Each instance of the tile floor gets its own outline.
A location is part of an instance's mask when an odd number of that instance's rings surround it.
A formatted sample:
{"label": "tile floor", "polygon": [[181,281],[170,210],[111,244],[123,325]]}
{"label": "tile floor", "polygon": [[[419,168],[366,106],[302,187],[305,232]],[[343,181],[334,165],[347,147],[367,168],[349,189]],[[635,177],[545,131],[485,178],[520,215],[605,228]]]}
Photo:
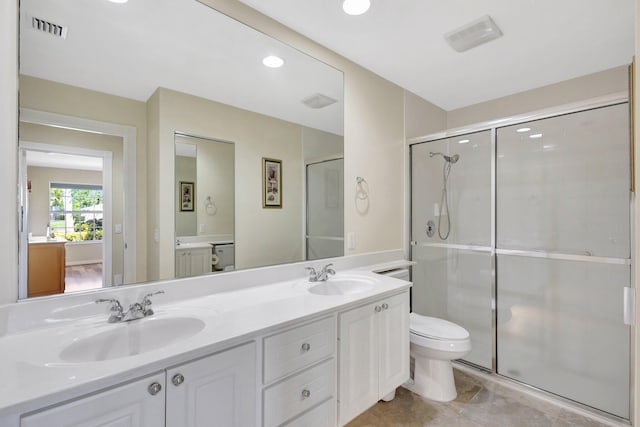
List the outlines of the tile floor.
{"label": "tile floor", "polygon": [[458,393],[457,400],[444,403],[429,401],[401,387],[397,391],[395,400],[388,402],[380,402],[349,423],[346,427],[420,427],[424,426],[435,427],[536,427],[540,426],[561,427],[575,426],[594,427],[617,425],[626,425],[621,423],[605,424],[525,393],[469,373],[454,369]]}

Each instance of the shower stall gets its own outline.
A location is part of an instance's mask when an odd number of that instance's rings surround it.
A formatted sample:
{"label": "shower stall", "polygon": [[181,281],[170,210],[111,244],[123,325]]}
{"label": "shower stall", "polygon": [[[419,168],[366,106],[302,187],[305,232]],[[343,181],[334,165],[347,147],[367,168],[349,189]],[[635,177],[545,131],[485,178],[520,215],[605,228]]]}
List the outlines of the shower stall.
{"label": "shower stall", "polygon": [[556,113],[497,122],[469,130],[447,132],[410,141],[411,171],[411,258],[417,263],[413,268],[412,310],[417,313],[447,319],[465,327],[471,335],[472,349],[463,362],[624,419],[630,416],[630,362],[633,288],[631,278],[632,241],[630,224],[632,201],[630,165],[629,108],[624,100]]}

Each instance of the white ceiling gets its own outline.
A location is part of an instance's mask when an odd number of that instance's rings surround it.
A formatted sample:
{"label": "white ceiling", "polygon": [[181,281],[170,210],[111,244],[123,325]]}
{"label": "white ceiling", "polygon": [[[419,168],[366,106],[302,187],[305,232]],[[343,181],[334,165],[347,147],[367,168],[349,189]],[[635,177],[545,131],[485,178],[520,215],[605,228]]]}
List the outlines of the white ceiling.
{"label": "white ceiling", "polygon": [[[373,0],[370,11],[360,16],[348,16],[342,12],[340,0],[239,0],[252,7],[446,110],[451,110],[630,63],[634,50],[634,0],[625,0]],[[505,35],[497,40],[462,53],[455,52],[446,43],[442,35],[486,14],[490,15]]]}
{"label": "white ceiling", "polygon": [[[158,87],[167,88],[283,119],[292,122],[338,134],[343,134],[343,73],[286,45],[221,14],[194,0],[132,0],[125,4],[117,4],[104,0],[21,0],[20,73],[32,76],[146,102]],[[31,29],[31,17],[41,18],[68,27],[67,39],[61,39]],[[312,109],[301,104],[302,100],[318,92],[335,99],[337,103],[322,109]],[[262,58],[273,54],[283,57],[285,64],[281,69],[270,69],[262,65]]]}

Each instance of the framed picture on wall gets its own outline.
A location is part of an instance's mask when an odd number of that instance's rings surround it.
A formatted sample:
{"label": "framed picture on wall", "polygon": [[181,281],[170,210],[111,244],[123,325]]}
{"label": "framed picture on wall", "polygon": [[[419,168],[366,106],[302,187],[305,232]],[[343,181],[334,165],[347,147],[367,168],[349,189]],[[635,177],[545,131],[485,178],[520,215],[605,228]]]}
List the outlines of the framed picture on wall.
{"label": "framed picture on wall", "polygon": [[180,196],[181,194],[180,203],[180,211],[183,212],[190,211],[194,211],[194,203],[195,199],[194,186],[194,182],[190,182],[180,181]]}
{"label": "framed picture on wall", "polygon": [[262,166],[263,208],[282,208],[282,161],[268,158],[262,158]]}

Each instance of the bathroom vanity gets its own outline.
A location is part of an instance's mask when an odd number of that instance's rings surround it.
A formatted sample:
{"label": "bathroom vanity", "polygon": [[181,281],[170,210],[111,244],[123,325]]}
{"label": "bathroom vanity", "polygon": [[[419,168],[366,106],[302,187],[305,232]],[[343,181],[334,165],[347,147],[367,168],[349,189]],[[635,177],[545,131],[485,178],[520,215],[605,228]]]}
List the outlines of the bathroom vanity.
{"label": "bathroom vanity", "polygon": [[[292,425],[334,426],[344,424],[393,391],[409,377],[409,282],[378,275],[368,268],[340,272],[325,282],[311,283],[304,277],[264,285],[200,295],[165,303],[167,294],[177,291],[175,286],[165,290],[166,294],[153,296],[155,314],[132,322],[108,324],[106,311],[92,302],[97,297],[77,296],[62,313],[53,311],[31,326],[24,325],[0,336],[0,362],[5,369],[0,374],[0,425],[30,427],[59,425],[63,419],[67,425],[100,425],[114,423],[130,426],[195,426],[212,419],[225,426],[269,426]],[[184,279],[183,288],[195,293],[213,279],[209,277]],[[255,271],[218,275],[229,281],[257,276]],[[0,310],[12,322],[19,321],[22,314]],[[161,290],[162,282],[142,287],[146,291]],[[132,301],[142,292],[127,289]],[[72,320],[69,314],[80,309],[78,317]]]}

